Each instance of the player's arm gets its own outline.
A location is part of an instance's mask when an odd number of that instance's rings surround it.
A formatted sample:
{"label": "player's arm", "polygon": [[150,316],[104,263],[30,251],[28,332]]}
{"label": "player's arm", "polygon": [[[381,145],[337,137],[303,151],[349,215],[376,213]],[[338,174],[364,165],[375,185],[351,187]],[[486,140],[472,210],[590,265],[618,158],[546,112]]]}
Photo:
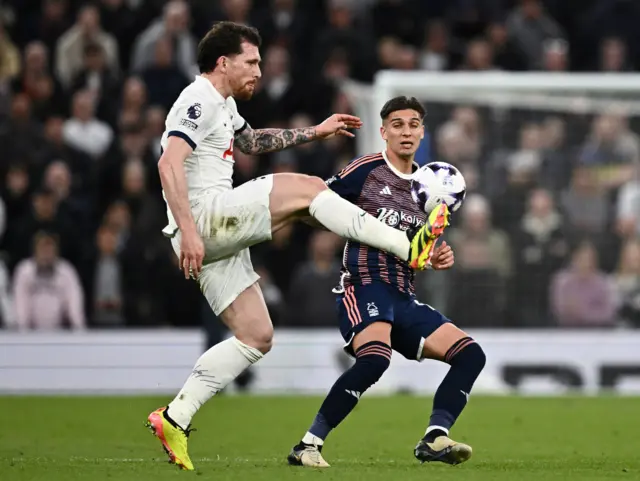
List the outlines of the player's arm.
{"label": "player's arm", "polygon": [[243,152],[250,155],[279,151],[287,148],[336,135],[342,135],[350,137],[355,136],[346,129],[359,129],[363,122],[357,117],[344,114],[334,114],[319,125],[304,128],[288,129],[261,129],[255,130],[245,123],[244,127],[237,131],[234,144]]}
{"label": "player's arm", "polygon": [[193,150],[190,144],[182,138],[177,136],[170,136],[167,140],[167,147],[164,151],[158,163],[158,167],[161,183],[170,209],[181,232],[196,232],[196,225],[192,215],[188,195],[188,190],[184,162]]}

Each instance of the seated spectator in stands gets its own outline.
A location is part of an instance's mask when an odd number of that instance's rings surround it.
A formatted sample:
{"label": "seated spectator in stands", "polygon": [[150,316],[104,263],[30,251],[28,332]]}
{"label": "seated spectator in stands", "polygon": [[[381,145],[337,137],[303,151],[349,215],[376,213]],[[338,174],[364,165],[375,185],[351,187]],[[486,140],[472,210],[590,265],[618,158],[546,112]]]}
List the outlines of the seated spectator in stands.
{"label": "seated spectator in stands", "polygon": [[91,298],[91,325],[95,327],[120,327],[124,324],[122,286],[120,261],[117,255],[117,232],[108,226],[104,225],[99,228],[96,238],[97,256],[94,263],[90,294]]}
{"label": "seated spectator in stands", "polygon": [[633,175],[634,165],[640,162],[640,140],[637,135],[630,130],[627,116],[620,112],[614,111],[595,118],[592,127],[592,131],[581,151],[579,159],[580,164],[591,168],[596,172],[598,183],[607,190],[618,188]]}
{"label": "seated spectator in stands", "polygon": [[[13,230],[30,211],[30,201],[29,197],[30,193],[31,181],[26,165],[17,162],[9,166],[5,178],[4,184],[0,190],[0,194],[4,200],[7,225],[11,225]],[[8,237],[4,236],[2,240],[2,250],[7,250],[7,241]]]}
{"label": "seated spectator in stands", "polygon": [[19,75],[21,64],[20,57],[20,52],[11,39],[5,29],[2,21],[0,21],[0,84],[5,85]]}
{"label": "seated spectator in stands", "polygon": [[619,191],[617,201],[617,208],[616,217],[618,234],[625,238],[636,236],[640,236],[640,165],[635,165],[635,175],[623,185]]}
{"label": "seated spectator in stands", "polygon": [[56,75],[65,88],[69,88],[75,78],[83,69],[85,47],[89,44],[95,44],[100,45],[105,55],[107,65],[116,72],[119,68],[118,45],[116,39],[110,34],[102,30],[100,22],[100,12],[96,6],[90,4],[82,7],[78,14],[77,21],[58,41],[56,48]]}
{"label": "seated spectator in stands", "polygon": [[603,72],[616,73],[621,73],[628,72],[633,70],[632,62],[629,58],[627,45],[620,37],[608,37],[603,39],[600,45],[600,49],[599,66],[594,70],[599,70]]}
{"label": "seated spectator in stands", "polygon": [[11,328],[15,326],[17,322],[15,310],[15,306],[13,296],[13,290],[11,284],[11,276],[4,260],[0,259],[0,328],[4,327]]}
{"label": "seated spectator in stands", "polygon": [[640,239],[629,239],[625,243],[621,252],[617,269],[614,275],[614,282],[619,302],[619,309],[618,314],[623,323],[635,328],[640,327]]}
{"label": "seated spectator in stands", "polygon": [[119,112],[118,125],[121,126],[127,124],[140,124],[144,118],[144,113],[147,106],[147,89],[145,84],[140,77],[130,77],[124,82],[122,96]]}
{"label": "seated spectator in stands", "polygon": [[[161,153],[161,138],[165,129],[165,120],[168,112],[162,107],[155,105],[148,108],[146,112],[146,136],[148,140],[152,155],[154,159],[159,160]],[[235,157],[236,152],[234,152]]]}
{"label": "seated spectator in stands", "polygon": [[189,5],[183,0],[171,0],[164,7],[163,16],[152,23],[146,30],[142,32],[136,40],[133,49],[133,55],[131,63],[131,71],[138,73],[143,71],[153,62],[157,42],[164,38],[170,37],[175,46],[172,55],[172,61],[186,77],[191,78],[198,73],[196,62],[197,42],[189,30],[190,16]]}
{"label": "seated spectator in stands", "polygon": [[609,205],[602,189],[597,182],[596,174],[593,170],[586,167],[577,167],[574,171],[570,186],[561,194],[561,206],[566,216],[567,223],[572,235],[577,237],[597,235],[604,232],[609,213]]}
{"label": "seated spectator in stands", "polygon": [[38,40],[28,43],[24,50],[22,72],[12,83],[12,92],[17,93],[24,93],[32,100],[33,116],[43,123],[50,115],[61,115],[67,107],[68,99],[59,82],[53,75],[50,68],[49,55],[49,50],[43,42]]}
{"label": "seated spectator in stands", "polygon": [[105,153],[111,144],[114,136],[112,128],[106,123],[96,118],[95,113],[96,106],[94,95],[89,91],[83,90],[76,93],[73,98],[72,113],[72,117],[66,121],[63,127],[63,135],[66,143],[96,159]]}
{"label": "seated spectator in stands", "polygon": [[502,325],[504,321],[503,315],[506,305],[505,290],[506,284],[511,274],[511,250],[508,238],[504,232],[491,226],[490,207],[488,201],[478,194],[468,196],[457,224],[447,235],[456,256],[456,268],[451,283],[450,305],[446,312],[462,326]]}
{"label": "seated spectator in stands", "polygon": [[564,39],[547,39],[543,45],[543,69],[548,72],[555,73],[568,71],[569,66],[569,45]]}
{"label": "seated spectator in stands", "polygon": [[551,309],[559,327],[611,327],[616,324],[617,302],[615,289],[611,280],[605,273],[599,270],[598,263],[598,252],[593,244],[585,241],[578,245],[572,254],[570,266],[557,273],[553,278],[550,291]]}
{"label": "seated spectator in stands", "polygon": [[44,133],[46,142],[46,146],[42,154],[41,165],[46,165],[50,162],[57,159],[65,161],[71,170],[74,182],[79,189],[87,191],[91,188],[90,181],[90,172],[94,166],[90,156],[86,153],[70,145],[65,141],[64,132],[65,118],[57,116],[51,116],[46,121],[44,125]]}
{"label": "seated spectator in stands", "polygon": [[15,266],[17,262],[28,257],[31,252],[32,240],[37,232],[46,231],[56,235],[56,243],[62,256],[68,260],[77,261],[82,241],[74,227],[67,218],[59,213],[55,195],[50,189],[42,188],[33,193],[31,200],[32,209],[29,215],[21,219],[9,231],[8,248],[11,266]]}
{"label": "seated spectator in stands", "polygon": [[76,330],[85,328],[84,295],[77,272],[71,264],[58,256],[58,242],[55,236],[47,233],[39,232],[33,239],[34,252],[32,257],[19,262],[14,276],[13,287],[16,309],[16,325],[19,330],[56,330],[66,327]]}
{"label": "seated spectator in stands", "polygon": [[527,210],[521,221],[512,234],[512,244],[514,259],[514,276],[510,291],[510,305],[511,321],[521,326],[537,327],[551,325],[552,321],[549,308],[549,294],[548,287],[552,276],[563,264],[568,253],[569,247],[564,231],[564,219],[556,208],[551,192],[541,189],[536,189],[530,194]]}
{"label": "seated spectator in stands", "polygon": [[483,39],[477,39],[472,41],[468,44],[463,64],[460,66],[459,70],[466,71],[493,71],[498,70],[494,63],[494,54],[492,45],[487,41]]}
{"label": "seated spectator in stands", "polygon": [[441,21],[435,20],[426,25],[424,42],[422,48],[418,54],[418,62],[419,66],[422,70],[435,71],[443,71],[449,69],[449,33],[446,24]]}
{"label": "seated spectator in stands", "polygon": [[87,43],[84,48],[82,69],[73,78],[69,92],[74,93],[80,90],[87,90],[93,94],[96,104],[96,116],[113,126],[117,117],[117,104],[112,100],[119,95],[120,87],[117,71],[109,66],[104,50],[99,44],[93,43]]}
{"label": "seated spectator in stands", "polygon": [[156,41],[153,61],[141,73],[142,78],[147,88],[148,98],[149,105],[159,105],[169,110],[184,88],[193,80],[192,77],[187,77],[173,62],[173,46],[170,37],[163,37]]}
{"label": "seated spectator in stands", "polygon": [[[0,124],[0,150],[3,156],[12,159],[21,158],[25,160],[29,160],[31,164],[36,164],[40,156],[46,145],[42,134],[42,130],[36,118],[33,116],[31,99],[25,94],[20,93],[12,96],[8,121]],[[35,165],[30,165],[30,167],[35,167]]]}
{"label": "seated spectator in stands", "polygon": [[293,274],[287,298],[287,305],[286,324],[290,326],[319,327],[334,326],[336,321],[335,296],[331,291],[338,283],[339,279],[340,265],[336,258],[336,251],[343,243],[335,234],[325,231],[315,231],[312,236],[309,247],[309,260],[299,265]]}

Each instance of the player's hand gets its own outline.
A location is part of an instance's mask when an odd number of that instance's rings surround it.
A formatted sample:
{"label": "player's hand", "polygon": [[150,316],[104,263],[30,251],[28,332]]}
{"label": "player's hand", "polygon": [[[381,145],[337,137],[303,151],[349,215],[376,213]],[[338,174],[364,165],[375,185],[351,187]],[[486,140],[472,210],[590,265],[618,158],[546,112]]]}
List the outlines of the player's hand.
{"label": "player's hand", "polygon": [[444,241],[435,248],[431,258],[431,265],[434,270],[444,270],[448,269],[452,267],[454,263],[454,254],[452,248]]}
{"label": "player's hand", "polygon": [[361,119],[355,116],[344,114],[334,114],[315,127],[317,137],[324,139],[336,135],[340,135],[349,137],[353,137],[356,135],[346,129],[360,129],[362,125]]}
{"label": "player's hand", "polygon": [[182,232],[180,248],[180,268],[184,273],[185,279],[189,279],[190,275],[197,279],[202,269],[204,254],[204,243],[196,230]]}

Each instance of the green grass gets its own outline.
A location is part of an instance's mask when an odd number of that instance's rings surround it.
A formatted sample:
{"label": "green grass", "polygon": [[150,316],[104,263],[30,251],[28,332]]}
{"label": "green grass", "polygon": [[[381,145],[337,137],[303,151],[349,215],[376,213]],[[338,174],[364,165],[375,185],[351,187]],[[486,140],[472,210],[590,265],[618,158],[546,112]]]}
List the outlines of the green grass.
{"label": "green grass", "polygon": [[537,481],[640,480],[640,400],[631,398],[502,398],[474,397],[453,432],[453,438],[474,446],[474,455],[468,463],[454,467],[432,463],[421,465],[413,458],[412,450],[426,427],[431,399],[412,397],[364,398],[352,416],[330,437],[323,453],[332,467],[321,471],[286,466],[285,459],[288,451],[306,430],[320,402],[319,398],[223,397],[211,401],[195,418],[196,431],[191,437],[191,455],[198,470],[194,473],[181,472],[166,463],[159,445],[143,426],[147,413],[167,399],[139,398],[64,398],[0,397],[0,481],[44,480],[51,481],[123,481],[191,479],[232,480],[390,480]]}

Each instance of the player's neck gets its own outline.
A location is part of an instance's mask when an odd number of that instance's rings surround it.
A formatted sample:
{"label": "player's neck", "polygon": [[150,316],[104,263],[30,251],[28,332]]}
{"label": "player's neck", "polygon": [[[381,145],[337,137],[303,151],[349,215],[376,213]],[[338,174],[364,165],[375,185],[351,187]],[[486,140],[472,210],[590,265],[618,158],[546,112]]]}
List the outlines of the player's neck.
{"label": "player's neck", "polygon": [[389,149],[386,149],[386,154],[387,158],[394,168],[398,170],[401,174],[412,174],[413,172],[414,154],[408,157],[404,157],[400,156],[393,152]]}
{"label": "player's neck", "polygon": [[231,96],[231,90],[227,82],[222,76],[218,75],[214,72],[210,73],[201,74],[202,77],[209,81],[212,85],[225,99]]}

